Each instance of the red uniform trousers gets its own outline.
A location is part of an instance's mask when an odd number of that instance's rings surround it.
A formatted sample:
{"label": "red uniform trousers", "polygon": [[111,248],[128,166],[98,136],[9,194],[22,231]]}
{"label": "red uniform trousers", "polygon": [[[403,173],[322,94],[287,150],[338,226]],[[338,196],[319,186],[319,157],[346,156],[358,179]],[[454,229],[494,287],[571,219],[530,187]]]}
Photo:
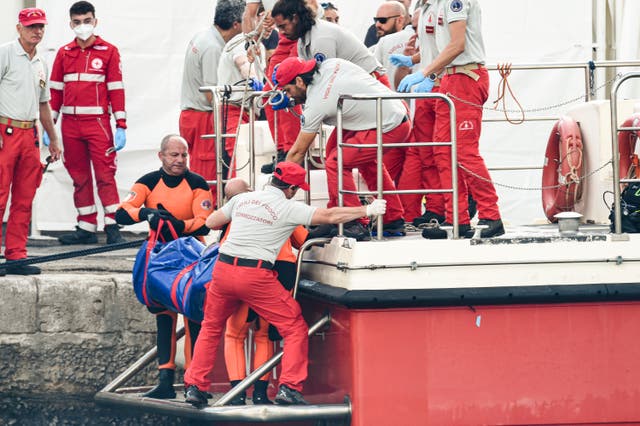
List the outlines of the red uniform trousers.
{"label": "red uniform trousers", "polygon": [[[42,167],[40,160],[37,132],[36,128],[26,129],[12,128],[12,134],[8,135],[6,131],[8,126],[0,124],[0,130],[3,141],[3,146],[0,150],[0,225],[7,206],[9,196],[11,192],[11,203],[5,240],[5,259],[10,260],[26,259],[27,253],[26,247],[32,210],[32,204],[37,188],[40,184],[42,177]],[[0,226],[0,240],[2,235],[2,230]]]}
{"label": "red uniform trousers", "polygon": [[[435,164],[433,146],[426,147],[413,147],[409,148],[405,158],[402,174],[397,188],[401,190],[418,189],[441,189],[439,174]],[[416,99],[413,133],[413,141],[420,142],[433,142],[433,133],[435,122],[435,99]],[[409,220],[421,216],[422,212],[421,202],[423,194],[401,194],[400,198],[405,210],[405,217]],[[441,193],[426,194],[425,210],[444,216],[444,197]],[[434,92],[438,92],[440,88],[434,88]]]}
{"label": "red uniform trousers", "polygon": [[[249,308],[247,304],[242,304],[240,308],[227,319],[224,344],[225,361],[229,378],[229,381],[243,380],[246,376],[245,352],[244,343],[247,337],[249,328],[255,321],[247,322]],[[255,353],[253,359],[253,371],[265,363],[272,357],[274,352],[273,343],[269,340],[268,331],[269,323],[259,316],[255,322],[257,325],[254,330]],[[270,375],[270,371],[259,379],[265,381],[269,380]]]}
{"label": "red uniform trousers", "polygon": [[[294,144],[300,129],[300,120],[298,116],[302,114],[302,108],[298,105],[294,107],[294,111],[299,115],[297,116],[290,111],[280,110],[277,114],[278,123],[277,130],[278,135],[276,139],[274,112],[270,105],[265,106],[265,112],[271,133],[277,146],[277,150],[288,152]],[[270,82],[272,77],[275,66],[279,64],[285,59],[289,57],[297,57],[297,40],[290,40],[280,33],[278,45],[270,59],[268,64],[266,76]]]}
{"label": "red uniform trousers", "polygon": [[[458,196],[459,223],[467,225],[470,221],[468,207],[468,196],[467,187],[476,201],[480,219],[495,220],[501,218],[497,204],[498,198],[490,176],[483,159],[479,152],[479,143],[482,121],[482,108],[459,101],[452,97],[456,109],[457,125],[457,148],[458,162],[474,174],[467,173],[459,167]],[[445,74],[441,81],[440,92],[449,93],[475,105],[483,105],[488,96],[489,80],[486,68],[471,70],[480,77],[477,82],[467,75],[459,73],[453,74]],[[437,100],[436,105],[436,122],[434,132],[434,141],[450,141],[450,125],[448,105],[443,101]],[[434,150],[436,163],[440,177],[442,188],[451,188],[451,163],[450,148],[445,146],[436,146]],[[450,193],[444,193],[446,222],[452,223],[453,214],[452,205],[452,197]]]}
{"label": "red uniform trousers", "polygon": [[308,356],[308,327],[301,314],[300,306],[282,286],[278,281],[276,272],[268,269],[244,267],[227,264],[219,261],[214,265],[213,278],[207,289],[204,311],[205,315],[195,347],[194,356],[190,367],[186,372],[184,377],[185,385],[195,385],[202,391],[208,391],[212,381],[207,377],[214,367],[217,349],[227,318],[239,308],[242,302],[247,303],[258,315],[277,328],[284,339],[284,345],[280,383],[300,392],[307,376]]}
{"label": "red uniform trousers", "polygon": [[[343,148],[343,190],[355,191],[356,187],[352,173],[352,168],[357,168],[365,180],[369,189],[373,191],[377,189],[377,156],[375,148]],[[337,134],[335,129],[331,134],[327,143],[326,154],[326,169],[329,197],[328,208],[338,206],[337,159]],[[387,211],[383,218],[384,223],[389,223],[395,220],[403,218],[404,212],[398,194],[388,194],[383,197],[387,202]],[[343,142],[351,144],[376,144],[376,130],[365,130],[363,131],[343,131]],[[403,143],[408,140],[411,130],[411,121],[407,120],[392,130],[383,134],[383,143]],[[383,190],[396,190],[396,187],[386,168],[383,165]],[[343,194],[343,206],[361,206],[360,200],[356,194]]]}
{"label": "red uniform trousers", "polygon": [[182,110],[179,119],[179,130],[180,134],[187,142],[190,156],[189,169],[195,173],[199,174],[207,180],[216,180],[216,174],[215,139],[205,139],[201,137],[204,135],[211,135],[214,133],[213,124],[213,115],[211,111]]}
{"label": "red uniform trousers", "polygon": [[108,115],[87,117],[63,114],[61,128],[64,150],[64,165],[73,181],[74,187],[74,204],[78,212],[77,220],[79,227],[87,231],[95,232],[97,228],[97,210],[94,198],[93,176],[95,176],[97,191],[105,212],[105,224],[115,224],[115,213],[119,205],[119,197],[115,180],[116,166],[116,152],[105,155],[108,149],[113,148],[113,137],[110,122]]}

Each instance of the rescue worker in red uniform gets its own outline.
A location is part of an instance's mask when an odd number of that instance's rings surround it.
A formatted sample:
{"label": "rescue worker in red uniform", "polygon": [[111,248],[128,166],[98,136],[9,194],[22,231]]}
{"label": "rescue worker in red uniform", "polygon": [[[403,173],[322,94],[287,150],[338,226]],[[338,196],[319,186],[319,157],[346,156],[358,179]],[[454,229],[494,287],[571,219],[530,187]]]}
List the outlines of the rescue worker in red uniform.
{"label": "rescue worker in red uniform", "polygon": [[[485,67],[485,54],[481,28],[481,12],[478,0],[441,0],[436,3],[437,23],[434,28],[438,55],[422,70],[404,77],[397,91],[409,91],[414,85],[417,92],[430,92],[437,78],[437,72],[444,71],[439,92],[449,94],[455,104],[457,123],[457,148],[459,168],[458,197],[459,231],[462,236],[471,238],[474,232],[470,227],[467,187],[477,204],[479,224],[488,227],[481,231],[481,237],[486,238],[505,234],[497,203],[498,197],[483,159],[479,152],[479,143],[482,121],[482,106],[488,97],[489,83],[488,73]],[[451,162],[451,149],[446,146],[436,146],[433,150],[442,188],[452,188]],[[449,108],[444,101],[438,100],[435,107],[436,117],[434,132],[434,142],[450,142]],[[444,239],[447,235],[443,229],[429,228],[423,230],[423,237],[431,239]],[[444,192],[446,223],[451,224],[453,219],[452,195]]]}
{"label": "rescue worker in red uniform", "polygon": [[[204,178],[187,170],[188,146],[183,137],[170,134],[163,138],[158,155],[162,163],[162,169],[144,175],[136,182],[116,213],[116,221],[123,226],[147,220],[153,229],[157,229],[160,217],[170,221],[179,236],[193,235],[204,241],[202,236],[207,234],[209,230],[205,225],[206,218],[212,210],[213,202],[210,190]],[[175,376],[176,330],[177,314],[164,308],[153,308],[148,309],[156,315],[159,380],[159,384],[142,396],[162,399],[175,397],[173,386]],[[186,339],[185,348],[185,368],[190,364],[194,344],[200,328],[199,323],[186,319],[185,324]],[[163,231],[166,240],[168,236]]]}
{"label": "rescue worker in red uniform", "polygon": [[[254,370],[265,363],[273,356],[274,350],[272,339],[277,340],[281,339],[276,329],[259,316],[246,304],[242,304],[238,310],[228,318],[225,329],[224,346],[225,361],[231,386],[235,386],[246,377],[245,341],[248,335],[249,328],[253,325],[254,335],[253,339],[255,348],[253,359],[253,366]],[[299,249],[308,236],[308,231],[302,226],[298,226],[282,247],[274,264],[274,269],[277,273],[279,282],[288,290],[292,290],[295,283],[296,271],[296,256],[292,249],[292,245]],[[270,373],[267,373],[254,383],[254,388],[252,399],[254,405],[272,404],[267,395]],[[238,178],[228,181],[225,187],[225,196],[229,199],[238,194],[250,191],[249,185],[244,180]],[[246,400],[246,392],[242,392],[231,401],[229,405],[244,405]],[[226,237],[231,223],[224,227],[222,242]]]}
{"label": "rescue worker in red uniform", "polygon": [[284,345],[279,390],[275,399],[277,404],[296,405],[307,404],[301,393],[307,375],[308,355],[308,328],[301,314],[300,306],[278,282],[273,266],[280,248],[298,225],[345,222],[367,215],[381,215],[386,211],[386,200],[375,200],[371,205],[354,207],[317,208],[292,200],[299,188],[310,189],[305,180],[306,172],[301,166],[290,162],[282,162],[277,165],[270,184],[263,190],[243,193],[234,197],[220,209],[211,214],[205,222],[209,228],[218,229],[229,222],[233,222],[227,238],[220,247],[219,256],[212,273],[212,282],[208,286],[201,332],[196,343],[193,360],[184,377],[186,401],[199,408],[207,405],[207,393],[212,383],[210,374],[214,367],[217,349],[227,318],[237,310],[243,302],[248,304],[254,311],[275,326],[284,338]]}
{"label": "rescue worker in red uniform", "polygon": [[[74,183],[74,204],[78,212],[76,231],[58,237],[61,244],[91,244],[97,242],[97,209],[94,197],[92,170],[95,177],[97,190],[104,212],[104,227],[107,245],[124,242],[114,218],[119,204],[119,198],[115,181],[116,165],[116,152],[126,145],[126,130],[125,96],[118,48],[92,33],[97,23],[94,6],[84,0],[73,4],[69,11],[71,20],[70,25],[77,36],[73,41],[59,49],[53,64],[51,76],[51,105],[54,121],[62,114],[61,130],[65,152],[64,164]],[[110,123],[110,108],[116,120],[115,140]]]}
{"label": "rescue worker in red uniform", "polygon": [[[179,119],[180,134],[188,143],[191,160],[190,165],[191,169],[209,181],[217,180],[217,173],[215,139],[201,137],[214,134],[213,99],[213,94],[209,92],[203,93],[198,90],[203,86],[218,86],[218,75],[219,63],[225,45],[237,32],[234,24],[241,22],[244,7],[240,1],[218,1],[216,6],[214,20],[212,26],[195,34],[189,44],[185,56],[182,81],[181,96],[181,111]],[[223,158],[227,154],[219,153]]]}
{"label": "rescue worker in red uniform", "polygon": [[[267,174],[273,173],[274,165],[278,162],[283,161],[294,142],[300,129],[300,121],[299,117],[302,113],[302,108],[298,105],[289,108],[289,99],[282,98],[282,102],[271,105],[265,105],[264,109],[271,133],[276,143],[277,154],[273,162],[262,165],[261,172]],[[269,79],[273,74],[275,67],[288,57],[297,56],[297,40],[292,40],[279,33],[278,44],[274,52],[269,59],[266,70],[266,75]],[[258,16],[261,0],[247,0],[243,18],[243,32],[248,33],[254,30]],[[270,30],[273,20],[267,17],[265,21],[266,31]],[[307,3],[312,7],[315,2],[311,1]],[[277,133],[276,130],[276,113],[277,115]]]}
{"label": "rescue worker in red uniform", "polygon": [[[33,199],[42,178],[42,171],[36,122],[39,119],[45,129],[52,135],[49,146],[49,150],[52,160],[58,160],[61,153],[48,102],[49,97],[47,64],[36,49],[44,34],[44,27],[47,22],[44,10],[35,8],[28,8],[20,11],[18,17],[19,22],[16,26],[19,39],[0,45],[0,218],[4,217],[10,193],[11,203],[6,233],[4,257],[8,261],[0,266],[0,276],[7,273],[24,275],[39,274],[41,269],[33,265],[13,266],[12,261],[26,258],[27,252],[26,247]],[[0,240],[2,236],[2,226],[0,226]]]}

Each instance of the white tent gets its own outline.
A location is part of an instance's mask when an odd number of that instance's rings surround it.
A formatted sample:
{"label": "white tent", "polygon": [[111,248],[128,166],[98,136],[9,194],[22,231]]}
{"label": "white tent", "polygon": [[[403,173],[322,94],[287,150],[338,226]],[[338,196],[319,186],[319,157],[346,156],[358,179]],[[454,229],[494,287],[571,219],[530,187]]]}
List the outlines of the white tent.
{"label": "white tent", "polygon": [[[123,196],[137,177],[159,166],[155,152],[162,136],[178,130],[179,100],[183,56],[187,43],[194,33],[212,24],[215,1],[193,0],[179,2],[172,0],[93,0],[99,21],[97,32],[120,49],[123,61],[128,116],[127,147],[119,153],[117,182]],[[640,7],[638,1],[568,0],[560,2],[549,0],[522,0],[515,2],[496,0],[481,0],[483,11],[483,28],[489,63],[510,62],[515,64],[549,62],[586,62],[592,59],[637,59],[639,46],[636,20]],[[524,165],[541,166],[551,122],[537,122],[519,126],[491,123],[484,124],[481,149],[489,167]],[[582,71],[526,72],[513,72],[509,80],[524,109],[545,107],[584,95]],[[75,223],[71,181],[63,166],[59,163],[53,165],[37,195],[34,218],[39,229],[72,229]],[[38,0],[36,4],[47,12],[49,23],[41,48],[51,63],[57,49],[72,39],[73,34],[68,25],[68,9],[73,0]],[[515,190],[497,186],[502,214],[507,221],[518,223],[530,222],[533,217],[543,217],[538,191]],[[381,1],[335,0],[341,14],[341,23],[362,39]],[[14,37],[17,12],[23,5],[23,1],[3,0],[0,9],[0,40],[5,41]],[[519,172],[491,172],[495,181],[511,186],[536,187],[540,185],[540,170]],[[497,74],[492,73],[490,101],[496,98]],[[562,108],[547,111],[545,115],[561,115]],[[617,56],[606,57],[607,47]],[[616,18],[611,23],[606,20],[607,14]],[[486,116],[495,117],[501,114],[488,112]]]}

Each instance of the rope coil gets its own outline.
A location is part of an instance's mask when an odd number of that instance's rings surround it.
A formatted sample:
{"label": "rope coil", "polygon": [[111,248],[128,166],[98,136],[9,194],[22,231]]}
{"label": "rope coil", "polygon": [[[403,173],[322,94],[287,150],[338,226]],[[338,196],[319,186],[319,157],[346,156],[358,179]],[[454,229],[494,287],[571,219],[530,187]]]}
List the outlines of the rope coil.
{"label": "rope coil", "polygon": [[[510,124],[518,125],[523,123],[525,120],[525,113],[519,101],[518,101],[511,88],[508,78],[511,73],[511,63],[504,64],[498,64],[497,66],[501,79],[498,85],[498,98],[493,102],[494,106],[493,108],[495,111],[502,100],[503,111],[505,118]],[[522,118],[515,120],[510,118],[507,111],[506,104],[506,96],[507,90],[518,107]]]}

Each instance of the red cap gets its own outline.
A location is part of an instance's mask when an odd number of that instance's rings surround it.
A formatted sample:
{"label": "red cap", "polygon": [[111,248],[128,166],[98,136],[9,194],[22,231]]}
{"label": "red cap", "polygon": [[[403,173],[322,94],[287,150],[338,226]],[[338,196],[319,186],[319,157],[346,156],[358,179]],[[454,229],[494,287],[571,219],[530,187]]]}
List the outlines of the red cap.
{"label": "red cap", "polygon": [[310,71],[315,67],[317,63],[314,59],[306,61],[296,57],[289,57],[282,62],[278,67],[275,74],[277,84],[281,87],[291,83],[299,75],[304,74]]}
{"label": "red cap", "polygon": [[304,190],[309,190],[309,186],[305,179],[306,177],[306,171],[298,164],[293,162],[285,161],[277,164],[273,175],[280,180],[290,185],[298,186]]}
{"label": "red cap", "polygon": [[36,24],[47,24],[45,12],[41,9],[37,8],[25,8],[19,12],[18,20],[20,24],[24,26],[28,26]]}

